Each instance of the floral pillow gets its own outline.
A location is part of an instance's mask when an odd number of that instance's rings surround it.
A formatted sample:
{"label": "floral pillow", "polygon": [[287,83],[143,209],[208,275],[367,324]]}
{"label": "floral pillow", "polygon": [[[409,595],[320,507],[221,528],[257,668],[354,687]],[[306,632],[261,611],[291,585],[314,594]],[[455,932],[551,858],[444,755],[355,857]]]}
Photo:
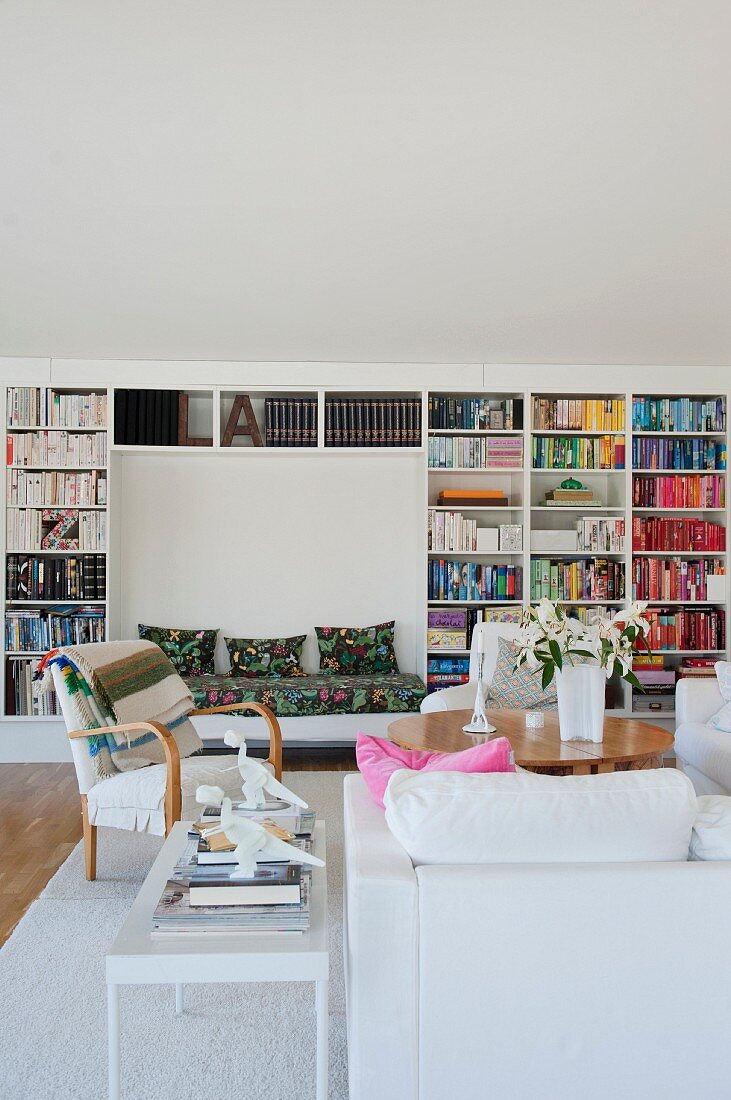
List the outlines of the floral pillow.
{"label": "floral pillow", "polygon": [[169,659],[180,676],[214,675],[214,665],[214,654],[218,630],[190,630],[152,626],[138,624],[139,639],[150,641],[158,645]]}
{"label": "floral pillow", "polygon": [[516,672],[515,667],[518,649],[514,641],[503,637],[498,637],[498,651],[495,670],[488,692],[488,705],[494,708],[513,709],[546,710],[556,708],[557,698],[555,681],[544,691],[542,687],[542,667],[536,671],[531,671],[524,663]]}
{"label": "floral pillow", "polygon": [[375,625],[375,626],[359,628],[337,627],[315,627],[320,654],[320,672],[344,675],[362,675],[395,673],[399,671],[394,650],[394,636],[395,620]]}
{"label": "floral pillow", "polygon": [[280,678],[307,675],[301,665],[301,653],[306,634],[288,638],[266,639],[225,639],[231,660],[230,677],[261,677]]}

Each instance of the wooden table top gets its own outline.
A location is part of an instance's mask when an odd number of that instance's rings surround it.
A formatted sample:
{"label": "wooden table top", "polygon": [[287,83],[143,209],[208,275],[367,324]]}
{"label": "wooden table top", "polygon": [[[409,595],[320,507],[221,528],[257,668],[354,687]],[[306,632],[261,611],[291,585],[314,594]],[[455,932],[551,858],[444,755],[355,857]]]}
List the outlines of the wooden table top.
{"label": "wooden table top", "polygon": [[425,751],[457,752],[502,736],[508,737],[515,754],[515,763],[521,766],[555,767],[588,764],[620,764],[658,756],[673,746],[673,735],[658,726],[630,719],[605,716],[602,743],[560,741],[558,711],[544,711],[544,728],[526,729],[524,710],[495,709],[487,711],[488,719],[497,731],[487,736],[464,733],[461,728],[471,720],[472,710],[466,710],[413,714],[394,721],[388,726],[389,738],[402,747]]}

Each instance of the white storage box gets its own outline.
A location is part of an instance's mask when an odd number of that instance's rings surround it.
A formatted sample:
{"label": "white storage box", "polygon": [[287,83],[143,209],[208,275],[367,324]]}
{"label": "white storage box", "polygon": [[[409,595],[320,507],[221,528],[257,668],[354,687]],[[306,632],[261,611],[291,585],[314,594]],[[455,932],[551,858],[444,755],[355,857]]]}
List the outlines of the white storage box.
{"label": "white storage box", "polygon": [[532,530],[531,535],[531,552],[577,552],[577,534],[575,530]]}
{"label": "white storage box", "polygon": [[725,575],[708,575],[706,578],[706,596],[707,600],[720,603],[725,602],[726,596],[726,587],[727,579]]}
{"label": "white storage box", "polygon": [[493,552],[498,551],[498,528],[477,528],[477,552]]}

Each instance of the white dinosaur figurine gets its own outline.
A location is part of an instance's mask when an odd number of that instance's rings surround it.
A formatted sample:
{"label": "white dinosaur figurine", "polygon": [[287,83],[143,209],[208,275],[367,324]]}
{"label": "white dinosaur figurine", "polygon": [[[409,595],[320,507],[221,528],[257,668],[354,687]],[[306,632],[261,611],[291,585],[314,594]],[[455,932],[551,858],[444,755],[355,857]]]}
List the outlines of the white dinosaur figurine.
{"label": "white dinosaur figurine", "polygon": [[201,803],[212,802],[221,806],[221,818],[220,825],[203,830],[203,837],[224,833],[229,840],[236,845],[234,857],[239,867],[228,876],[234,880],[254,877],[257,862],[285,861],[309,864],[320,867],[325,867],[324,861],[289,844],[275,836],[258,823],[234,813],[231,799],[224,796],[221,787],[201,786],[196,793],[196,800]]}
{"label": "white dinosaur figurine", "polygon": [[239,749],[237,766],[243,781],[242,791],[245,800],[243,804],[246,809],[265,809],[266,802],[264,790],[271,795],[288,801],[302,808],[308,808],[307,803],[279,782],[263,764],[247,756],[247,747],[244,735],[229,729],[224,736],[225,744]]}

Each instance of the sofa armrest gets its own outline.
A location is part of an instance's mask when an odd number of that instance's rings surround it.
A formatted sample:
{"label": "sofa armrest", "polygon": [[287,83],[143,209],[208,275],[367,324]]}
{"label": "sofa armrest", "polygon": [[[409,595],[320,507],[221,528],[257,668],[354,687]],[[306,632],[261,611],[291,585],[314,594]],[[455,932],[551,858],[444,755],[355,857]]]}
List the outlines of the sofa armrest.
{"label": "sofa armrest", "polygon": [[373,801],[360,774],[346,776],[344,788],[344,888],[345,896],[344,929],[350,1100],[372,1100],[383,1093],[384,1066],[388,1066],[389,1095],[405,1100],[418,1100],[418,896],[416,876],[411,860],[387,827],[384,812]]}
{"label": "sofa armrest", "polygon": [[676,688],[676,728],[686,723],[706,723],[711,716],[723,706],[723,701],[716,678],[707,677],[683,677],[678,682]]}
{"label": "sofa armrest", "polygon": [[446,688],[440,691],[434,692],[426,696],[422,702],[420,708],[422,713],[428,713],[444,711],[473,709],[476,692],[476,682],[468,683]]}

